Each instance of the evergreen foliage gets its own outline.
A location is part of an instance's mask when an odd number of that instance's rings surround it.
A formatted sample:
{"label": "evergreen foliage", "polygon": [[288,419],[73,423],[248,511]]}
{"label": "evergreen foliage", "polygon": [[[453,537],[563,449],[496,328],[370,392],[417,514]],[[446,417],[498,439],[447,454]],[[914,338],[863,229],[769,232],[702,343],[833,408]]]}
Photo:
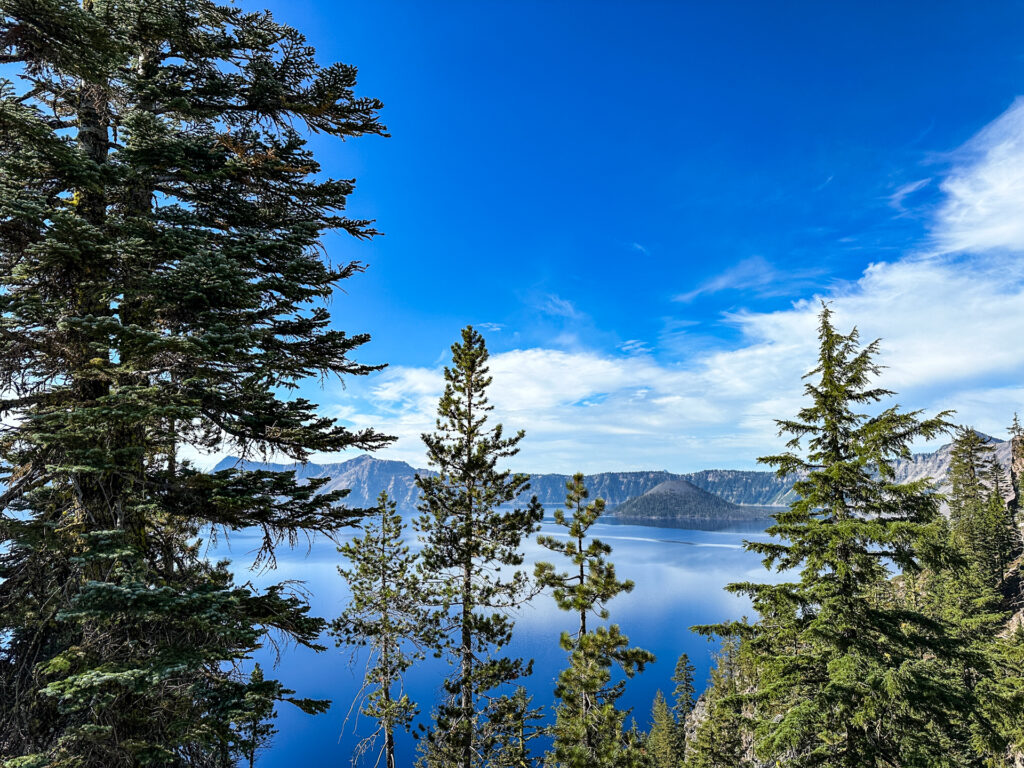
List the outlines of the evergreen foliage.
{"label": "evergreen foliage", "polygon": [[956,546],[967,558],[970,567],[978,571],[977,578],[980,583],[994,584],[1003,582],[1006,567],[1016,550],[1016,532],[1003,495],[1003,470],[993,455],[995,449],[974,430],[966,427],[958,429],[951,453],[949,506],[952,535]]}
{"label": "evergreen foliage", "polygon": [[[757,691],[751,698],[758,755],[794,766],[909,765],[952,766],[975,749],[970,733],[959,725],[961,712],[974,719],[983,717],[973,687],[954,676],[968,650],[957,648],[948,625],[893,597],[890,564],[904,574],[914,574],[943,555],[936,532],[937,500],[924,479],[899,485],[893,479],[893,462],[909,455],[908,443],[917,438],[929,439],[948,429],[944,414],[926,420],[892,407],[870,416],[859,410],[892,394],[870,384],[877,372],[877,341],[861,348],[856,330],[844,335],[835,331],[827,305],[820,314],[819,361],[804,389],[810,401],[795,420],[778,421],[781,432],[791,434],[790,452],[762,459],[783,475],[802,474],[793,487],[800,496],[768,531],[782,542],[748,542],[748,548],[765,556],[765,566],[800,570],[800,581],[790,584],[731,584],[730,590],[750,595],[762,619],[752,630],[735,624],[717,628],[719,632],[744,634],[757,662]],[[806,457],[795,453],[807,438]]]}
{"label": "evergreen foliage", "polygon": [[686,653],[682,653],[678,660],[671,680],[675,685],[673,691],[673,703],[670,711],[676,724],[674,742],[676,754],[681,758],[685,754],[686,744],[686,721],[693,709],[696,695],[694,680],[695,669]]}
{"label": "evergreen foliage", "polygon": [[736,638],[726,638],[716,658],[716,663],[711,672],[711,683],[703,695],[705,711],[695,730],[692,740],[686,743],[685,768],[750,768],[751,764],[744,739],[751,731],[743,714],[744,698],[742,694],[752,686],[752,680],[745,674],[740,662],[740,644]]}
{"label": "evergreen foliage", "polygon": [[525,687],[517,686],[513,694],[500,696],[490,701],[486,712],[488,744],[482,752],[489,755],[488,768],[530,768],[539,762],[530,749],[530,743],[544,735],[543,716],[543,707],[534,707]]}
{"label": "evergreen foliage", "polygon": [[[438,649],[449,656],[455,669],[444,685],[448,698],[437,711],[435,725],[424,744],[424,764],[468,767],[488,764],[497,746],[486,714],[501,688],[530,673],[532,663],[498,655],[511,639],[513,621],[508,612],[532,596],[530,579],[516,567],[523,563],[522,540],[536,530],[544,512],[535,498],[524,508],[504,508],[529,488],[529,476],[497,469],[497,463],[516,454],[524,432],[506,438],[501,425],[487,426],[489,406],[486,391],[491,382],[487,364],[488,354],[483,337],[471,327],[464,328],[461,341],[452,346],[452,364],[444,369],[446,386],[439,403],[435,433],[423,435],[429,463],[438,475],[416,477],[421,496],[417,526],[425,543],[421,554],[425,584],[438,611],[435,617],[442,634]],[[504,719],[499,726],[506,731],[509,725]]]}
{"label": "evergreen foliage", "polygon": [[257,662],[250,676],[250,684],[246,696],[248,716],[241,719],[239,749],[243,764],[247,764],[249,768],[254,768],[258,754],[270,746],[277,730],[272,721],[277,717],[273,703],[280,697],[281,691],[279,684],[266,681],[261,667]]}
{"label": "evergreen foliage", "polygon": [[647,748],[651,755],[651,763],[658,768],[677,768],[681,763],[681,754],[677,753],[677,744],[676,737],[677,723],[671,712],[663,694],[659,689],[656,694],[652,707],[651,715],[652,723],[647,738]]}
{"label": "evergreen foliage", "polygon": [[[314,404],[290,392],[308,376],[363,375],[375,369],[349,357],[368,337],[330,329],[324,302],[337,284],[363,269],[357,262],[330,267],[320,254],[322,233],[339,229],[361,239],[374,235],[371,223],[343,215],[352,180],[323,178],[303,135],[383,135],[378,101],[354,95],[356,69],[340,63],[321,67],[300,33],[263,13],[206,0],[8,0],[0,11],[0,43],[4,62],[20,81],[0,81],[0,370],[3,481],[0,566],[0,753],[22,766],[228,765],[246,757],[253,698],[288,696],[270,681],[254,681],[240,666],[272,631],[314,649],[324,622],[309,615],[305,600],[282,585],[258,591],[202,557],[198,537],[254,527],[263,534],[258,560],[272,565],[276,545],[353,524],[361,513],[337,505],[344,493],[319,493],[323,481],[299,483],[292,472],[227,470],[207,475],[180,458],[184,448],[306,459],[311,451],[373,450],[387,439],[369,430],[353,432],[317,414]],[[326,704],[294,699],[311,712]]]}
{"label": "evergreen foliage", "polygon": [[588,539],[587,532],[604,509],[603,499],[585,504],[589,495],[581,474],[577,473],[567,484],[566,509],[573,513],[569,518],[562,509],[555,512],[555,523],[568,529],[568,539],[545,536],[538,537],[539,543],[569,559],[574,568],[572,572],[557,572],[551,563],[538,563],[535,570],[538,583],[551,588],[558,607],[578,615],[576,633],[563,632],[560,641],[562,648],[569,652],[569,665],[559,676],[555,693],[560,702],[556,711],[552,763],[567,768],[618,768],[638,759],[641,751],[622,731],[628,712],[617,709],[616,703],[624,691],[625,680],[612,681],[613,666],[630,678],[655,659],[648,651],[632,647],[617,625],[588,628],[587,619],[592,613],[602,620],[608,619],[607,601],[633,588],[632,582],[618,580],[612,563],[606,560],[612,549],[598,539]]}
{"label": "evergreen foliage", "polygon": [[417,571],[417,560],[403,540],[404,525],[393,501],[382,491],[376,510],[363,521],[363,536],[355,538],[337,549],[351,564],[351,568],[337,568],[348,584],[351,595],[343,613],[330,624],[329,630],[339,646],[366,646],[369,650],[363,681],[355,703],[361,713],[377,721],[378,727],[361,741],[354,753],[358,756],[372,749],[379,739],[380,745],[373,763],[396,768],[395,729],[409,730],[419,708],[403,690],[402,677],[415,661],[424,657],[424,650],[433,641],[433,626],[425,606],[426,600]]}
{"label": "evergreen foliage", "polygon": [[[544,562],[536,563],[535,578],[539,586],[550,589],[559,609],[576,613],[580,620],[575,634],[566,633],[561,640],[563,648],[570,651],[587,631],[587,618],[592,613],[602,621],[608,618],[607,602],[618,594],[631,592],[634,586],[633,581],[619,581],[616,576],[614,565],[606,560],[612,548],[598,539],[588,538],[588,531],[604,512],[605,506],[604,500],[599,498],[586,504],[589,495],[582,473],[576,473],[566,484],[567,494],[564,509],[557,509],[554,513],[555,524],[567,529],[567,539],[544,535],[536,537],[540,545],[567,558],[573,566],[573,572],[556,572],[554,564]],[[568,519],[564,510],[569,510],[572,514]]]}

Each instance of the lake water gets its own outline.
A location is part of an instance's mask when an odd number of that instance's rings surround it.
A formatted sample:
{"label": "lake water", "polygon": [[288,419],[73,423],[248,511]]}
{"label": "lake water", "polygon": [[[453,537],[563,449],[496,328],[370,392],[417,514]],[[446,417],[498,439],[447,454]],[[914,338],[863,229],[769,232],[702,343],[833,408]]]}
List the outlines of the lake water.
{"label": "lake water", "polygon": [[[738,618],[751,612],[748,601],[722,590],[728,582],[748,580],[778,580],[764,570],[757,555],[743,550],[743,539],[764,539],[767,521],[746,521],[722,527],[670,528],[600,522],[592,527],[592,534],[611,545],[618,576],[635,581],[634,592],[616,597],[609,605],[611,622],[618,623],[634,644],[656,653],[657,662],[629,682],[621,704],[634,708],[633,715],[641,727],[647,728],[651,701],[659,688],[668,694],[672,687],[670,679],[679,653],[687,652],[695,666],[698,691],[704,687],[715,645],[688,630],[692,625]],[[361,682],[363,658],[348,649],[337,649],[328,638],[329,651],[318,654],[302,648],[262,649],[256,656],[268,672],[303,697],[331,699],[334,703],[327,713],[309,717],[288,704],[281,704],[276,722],[279,732],[271,748],[259,759],[260,766],[330,765],[345,766],[359,737],[352,728],[365,733],[370,723],[350,721],[342,733],[350,703]],[[257,585],[290,579],[303,581],[315,614],[329,618],[338,615],[347,600],[346,586],[335,570],[340,558],[333,543],[322,540],[296,550],[279,552],[277,571],[253,574],[244,569],[254,542],[239,534],[210,554],[232,558],[239,581],[251,580]],[[519,612],[511,653],[535,659],[533,676],[523,682],[534,696],[534,704],[552,705],[554,680],[565,663],[565,653],[557,646],[560,632],[573,629],[573,617],[557,609],[549,595],[543,594]],[[438,698],[438,685],[448,669],[446,662],[431,659],[413,669],[406,682],[408,692],[419,701],[425,716]],[[525,548],[529,570],[537,559],[559,563],[556,556],[531,540]],[[415,747],[411,739],[403,737],[399,742],[399,765],[413,765]],[[546,520],[542,532],[565,531]]]}

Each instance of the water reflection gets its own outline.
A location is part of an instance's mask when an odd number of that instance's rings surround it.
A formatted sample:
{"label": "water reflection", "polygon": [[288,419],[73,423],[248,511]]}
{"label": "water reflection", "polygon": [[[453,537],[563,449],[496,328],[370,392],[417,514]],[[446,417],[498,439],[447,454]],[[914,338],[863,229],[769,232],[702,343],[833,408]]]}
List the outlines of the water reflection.
{"label": "water reflection", "polygon": [[[706,681],[713,644],[689,631],[691,625],[736,619],[750,612],[748,600],[722,591],[727,582],[771,578],[761,566],[759,556],[743,549],[743,540],[767,538],[763,531],[771,521],[737,521],[715,527],[703,520],[684,529],[653,525],[632,525],[609,519],[595,524],[591,532],[614,547],[612,557],[620,577],[635,581],[635,590],[610,602],[611,617],[636,644],[654,652],[659,660],[628,685],[624,703],[635,708],[634,714],[642,728],[647,726],[650,703],[657,689],[671,690],[670,677],[679,653],[686,651],[697,668],[698,688]],[[301,696],[332,699],[335,703],[328,713],[311,718],[284,704],[276,723],[281,732],[260,763],[265,766],[290,766],[307,761],[345,765],[358,736],[351,732],[354,721],[341,733],[348,707],[361,679],[363,657],[356,651],[332,648],[320,655],[304,648],[285,648],[274,675]],[[228,542],[220,542],[210,556],[233,558],[240,579],[265,584],[290,579],[303,580],[316,614],[327,617],[337,616],[349,596],[336,570],[339,558],[331,541],[314,541],[312,548],[280,553],[276,572],[251,572],[244,569],[256,540],[236,535]],[[555,678],[564,664],[566,655],[558,646],[559,633],[572,627],[572,618],[558,609],[546,594],[518,612],[515,640],[508,652],[535,659],[534,672],[526,684],[538,703],[551,704]],[[407,688],[426,714],[437,700],[439,683],[450,669],[445,661],[431,659],[415,668],[407,681]],[[526,547],[527,568],[540,559],[556,561],[554,555],[531,540]],[[402,764],[412,765],[414,745],[405,737],[400,742]],[[255,657],[268,668],[276,662],[273,649],[260,650]],[[546,535],[563,532],[548,519],[542,526]],[[358,729],[364,733],[373,729],[364,721]]]}

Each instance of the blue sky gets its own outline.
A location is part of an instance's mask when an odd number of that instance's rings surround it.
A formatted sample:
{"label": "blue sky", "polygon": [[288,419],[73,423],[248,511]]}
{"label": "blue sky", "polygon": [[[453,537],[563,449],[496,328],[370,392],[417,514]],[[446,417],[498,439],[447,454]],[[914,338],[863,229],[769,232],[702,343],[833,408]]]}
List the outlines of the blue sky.
{"label": "blue sky", "polygon": [[958,3],[436,2],[270,2],[277,17],[304,31],[324,62],[341,60],[360,67],[359,93],[380,98],[392,137],[314,142],[326,172],[359,180],[349,213],[376,219],[385,236],[367,244],[333,235],[326,243],[332,260],[361,259],[371,266],[331,302],[338,327],[373,334],[360,359],[390,364],[382,375],[306,392],[351,425],[375,425],[401,438],[381,455],[423,464],[418,434],[431,426],[447,348],[467,322],[483,327],[493,354],[495,416],[528,434],[516,468],[544,471],[656,468],[753,467],[755,457],[778,447],[771,419],[790,416],[800,404],[800,376],[813,363],[816,300],[832,299],[840,323],[883,338],[887,383],[907,408],[957,408],[959,420],[999,433],[1024,402],[1024,126],[1024,5]]}

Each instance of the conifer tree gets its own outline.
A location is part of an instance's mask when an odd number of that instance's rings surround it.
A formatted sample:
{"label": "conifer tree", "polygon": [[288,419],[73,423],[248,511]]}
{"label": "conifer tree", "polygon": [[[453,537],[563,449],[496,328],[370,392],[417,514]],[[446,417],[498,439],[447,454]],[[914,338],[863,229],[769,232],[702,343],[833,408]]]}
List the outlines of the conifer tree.
{"label": "conifer tree", "polygon": [[[804,388],[810,402],[795,419],[779,421],[780,432],[792,434],[788,452],[761,460],[776,467],[779,476],[802,476],[793,486],[799,497],[768,532],[783,541],[750,542],[746,545],[781,570],[800,569],[800,581],[780,584],[735,583],[730,590],[750,595],[762,619],[746,641],[757,658],[756,729],[758,754],[794,766],[852,766],[893,764],[950,766],[958,764],[954,755],[972,748],[957,721],[958,713],[981,716],[970,685],[952,675],[961,654],[944,624],[886,597],[893,566],[905,575],[919,572],[925,555],[920,542],[934,536],[938,502],[925,479],[901,484],[894,482],[893,462],[908,455],[911,440],[932,438],[949,428],[944,413],[928,419],[890,407],[872,416],[860,411],[892,394],[870,383],[877,372],[878,341],[861,348],[856,330],[844,335],[835,331],[827,305],[820,314],[818,364]],[[728,634],[742,629],[729,625],[718,629]],[[806,438],[806,456],[796,453]]]}
{"label": "conifer tree", "polygon": [[486,735],[488,743],[481,752],[489,755],[488,768],[529,768],[539,763],[531,748],[531,743],[544,735],[546,729],[543,725],[543,707],[532,706],[532,698],[523,686],[517,686],[513,694],[500,696],[490,701],[485,714],[488,725]]}
{"label": "conifer tree", "polygon": [[355,703],[361,713],[377,721],[377,728],[362,740],[356,750],[357,756],[367,752],[379,741],[381,745],[373,763],[396,768],[395,730],[408,731],[419,708],[402,689],[403,675],[417,659],[422,659],[433,638],[433,627],[425,607],[426,599],[417,570],[418,562],[403,539],[404,526],[396,504],[382,491],[376,509],[363,522],[363,534],[337,549],[351,564],[350,568],[337,567],[352,593],[344,612],[331,623],[329,630],[339,645],[368,647],[368,655],[363,681]]}
{"label": "conifer tree", "polygon": [[658,768],[677,768],[681,763],[681,756],[677,752],[677,746],[676,735],[677,723],[670,710],[663,694],[660,690],[656,693],[651,712],[652,724],[647,739],[647,746],[652,758],[652,764]]}
{"label": "conifer tree", "polygon": [[246,697],[248,716],[241,720],[239,751],[244,762],[250,768],[254,768],[258,754],[269,747],[277,731],[272,722],[276,717],[274,710],[274,700],[280,697],[279,685],[265,680],[262,668],[257,662],[250,676],[250,685]]}
{"label": "conifer tree", "polygon": [[682,653],[678,659],[671,681],[675,684],[673,695],[674,702],[672,708],[673,715],[679,720],[684,720],[693,709],[696,691],[694,683],[695,666],[689,660],[688,654]]}
{"label": "conifer tree", "polygon": [[564,540],[550,536],[539,536],[537,542],[569,559],[574,569],[570,572],[557,572],[553,564],[542,562],[535,566],[537,583],[551,588],[558,607],[579,616],[576,633],[563,632],[560,641],[562,648],[569,652],[569,665],[559,676],[555,693],[560,700],[553,729],[553,758],[556,764],[568,768],[597,768],[626,766],[637,756],[622,732],[627,712],[619,710],[615,704],[624,691],[625,681],[612,682],[614,667],[630,678],[655,659],[648,651],[632,647],[617,625],[588,627],[587,619],[592,614],[603,621],[609,617],[606,603],[615,596],[632,590],[633,582],[617,580],[613,564],[606,560],[612,549],[601,540],[588,538],[588,531],[604,509],[603,499],[585,504],[589,495],[580,472],[567,483],[566,509],[573,513],[569,518],[562,509],[555,512],[555,523],[568,529],[568,538]]}
{"label": "conifer tree", "polygon": [[516,568],[523,563],[522,540],[538,528],[544,512],[535,497],[524,507],[506,508],[529,488],[529,477],[498,468],[498,462],[515,455],[524,432],[506,438],[501,424],[489,426],[487,389],[491,382],[485,340],[469,325],[462,332],[461,341],[452,346],[452,365],[444,367],[445,389],[439,403],[435,433],[423,435],[429,465],[438,473],[433,476],[416,476],[421,495],[417,525],[424,543],[421,555],[426,585],[439,609],[436,618],[444,637],[439,649],[448,654],[455,668],[444,685],[448,698],[440,707],[424,748],[424,764],[466,767],[488,764],[493,746],[486,711],[503,687],[530,673],[532,663],[499,655],[512,637],[513,621],[508,612],[533,596],[529,576]]}
{"label": "conifer tree", "polygon": [[686,742],[685,763],[686,768],[749,768],[750,763],[744,741],[750,730],[743,715],[743,691],[750,683],[743,674],[740,662],[740,644],[737,638],[726,638],[716,657],[716,662],[711,672],[711,682],[704,694],[705,715],[697,725],[692,741]]}
{"label": "conifer tree", "polygon": [[951,450],[949,507],[952,533],[955,543],[967,558],[970,567],[976,569],[978,582],[1002,583],[1005,569],[1014,548],[1013,524],[1005,501],[1002,496],[1003,470],[994,457],[994,448],[974,430],[965,427],[958,430]]}
{"label": "conifer tree", "polygon": [[[612,548],[598,539],[588,537],[588,531],[604,511],[606,502],[599,498],[588,504],[589,492],[585,486],[583,473],[576,473],[566,484],[567,494],[564,509],[557,509],[554,513],[555,524],[567,529],[567,539],[544,535],[536,537],[540,545],[567,558],[573,566],[572,572],[557,573],[554,565],[545,561],[535,565],[535,578],[539,586],[552,589],[552,595],[560,609],[576,613],[580,619],[576,633],[567,633],[561,643],[566,650],[571,650],[582,636],[587,634],[587,620],[590,613],[602,620],[608,619],[607,602],[618,594],[631,592],[634,587],[632,580],[619,581],[616,576],[614,565],[606,560]],[[571,511],[571,517],[566,517],[565,510]]]}
{"label": "conifer tree", "polygon": [[1011,425],[1008,430],[1011,438],[1024,436],[1024,427],[1020,424],[1018,415],[1015,411]]}
{"label": "conifer tree", "polygon": [[1011,506],[1004,496],[1005,480],[1005,472],[999,461],[993,457],[986,480],[988,488],[986,503],[986,517],[987,525],[992,531],[993,536],[991,548],[996,565],[1000,586],[1004,585],[1007,567],[1020,551],[1021,542]]}
{"label": "conifer tree", "polygon": [[[252,696],[273,682],[253,682],[240,665],[273,632],[314,648],[323,625],[285,585],[261,590],[234,582],[225,565],[207,561],[197,540],[211,532],[254,528],[263,535],[258,559],[272,566],[275,546],[315,532],[331,533],[359,518],[357,512],[336,505],[344,493],[320,493],[324,481],[298,482],[293,472],[230,469],[208,475],[183,459],[183,452],[216,448],[244,456],[275,455],[302,462],[311,452],[377,448],[385,439],[369,430],[353,432],[317,414],[315,405],[291,392],[303,378],[366,374],[373,369],[349,358],[368,337],[330,329],[324,302],[337,284],[361,270],[359,263],[330,266],[320,253],[322,233],[338,229],[363,239],[375,233],[370,223],[343,215],[353,181],[325,178],[303,138],[310,133],[341,137],[385,133],[377,118],[380,102],[354,95],[355,68],[341,64],[321,67],[300,33],[263,13],[206,0],[8,0],[0,8],[0,56],[18,83],[0,81],[0,416],[0,453],[5,489],[0,499],[0,753],[22,765],[129,766],[227,765],[242,758]],[[308,711],[325,705],[296,699]]]}

